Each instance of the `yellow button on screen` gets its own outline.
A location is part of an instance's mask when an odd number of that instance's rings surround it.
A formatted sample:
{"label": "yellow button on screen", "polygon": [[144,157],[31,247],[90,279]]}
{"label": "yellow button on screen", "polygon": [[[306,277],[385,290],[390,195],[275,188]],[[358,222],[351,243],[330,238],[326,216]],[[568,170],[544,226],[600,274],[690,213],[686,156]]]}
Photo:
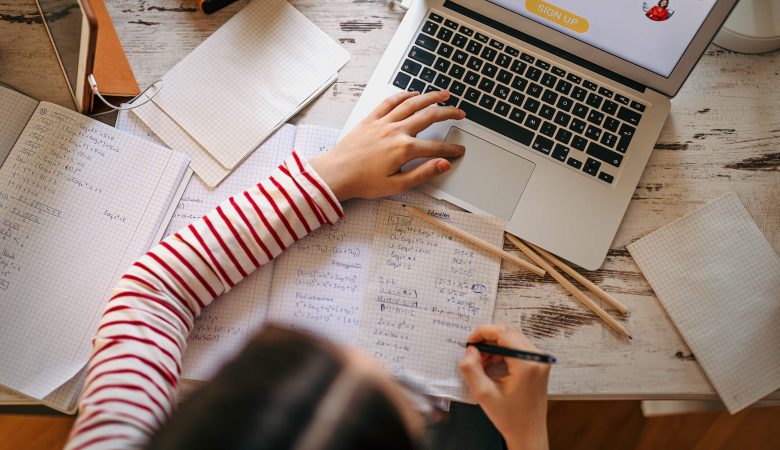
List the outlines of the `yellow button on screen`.
{"label": "yellow button on screen", "polygon": [[583,33],[587,31],[589,27],[588,21],[584,18],[559,7],[551,4],[543,0],[526,0],[525,5],[528,11],[564,27],[572,30],[578,33]]}

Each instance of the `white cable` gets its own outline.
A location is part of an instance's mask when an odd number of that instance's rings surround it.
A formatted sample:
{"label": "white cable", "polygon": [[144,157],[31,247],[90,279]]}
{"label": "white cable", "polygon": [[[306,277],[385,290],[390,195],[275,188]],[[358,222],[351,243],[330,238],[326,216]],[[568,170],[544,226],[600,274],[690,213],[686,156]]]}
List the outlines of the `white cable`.
{"label": "white cable", "polygon": [[395,0],[394,3],[399,7],[404,10],[408,10],[411,5],[413,1],[414,0]]}
{"label": "white cable", "polygon": [[142,106],[150,101],[162,90],[163,80],[159,79],[154,82],[145,89],[139,94],[128,101],[127,103],[131,103],[146,94],[151,88],[156,88],[153,94],[141,103],[129,106],[116,106],[110,103],[100,94],[98,86],[93,74],[88,75],[88,82],[93,94],[99,98],[104,104],[110,108],[110,110],[103,112],[90,115],[93,117],[117,111],[130,110]]}

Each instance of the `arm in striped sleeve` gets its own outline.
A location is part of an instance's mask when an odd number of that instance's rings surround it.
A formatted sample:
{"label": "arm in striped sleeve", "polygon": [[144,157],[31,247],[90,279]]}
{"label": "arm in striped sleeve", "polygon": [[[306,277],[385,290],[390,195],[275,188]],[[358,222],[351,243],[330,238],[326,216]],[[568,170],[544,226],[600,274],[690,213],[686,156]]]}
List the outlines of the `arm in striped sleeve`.
{"label": "arm in striped sleeve", "polygon": [[244,192],[231,197],[201,219],[163,240],[132,265],[116,286],[106,306],[95,339],[85,385],[79,405],[79,416],[71,432],[66,449],[140,448],[174,410],[183,353],[188,335],[201,310],[249,274],[281,253],[290,245],[326,223],[332,224],[344,214],[341,206],[329,188],[308,164],[294,152],[269,178]]}

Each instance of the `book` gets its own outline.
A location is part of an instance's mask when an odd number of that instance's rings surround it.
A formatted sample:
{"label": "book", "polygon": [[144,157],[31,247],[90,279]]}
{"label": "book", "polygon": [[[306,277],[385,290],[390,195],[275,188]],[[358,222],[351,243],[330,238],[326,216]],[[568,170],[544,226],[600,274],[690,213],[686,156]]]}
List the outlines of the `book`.
{"label": "book", "polygon": [[[384,200],[351,200],[344,205],[346,215],[333,226],[324,226],[294,244],[272,262],[252,274],[202,311],[189,338],[183,365],[183,378],[189,380],[207,380],[269,321],[311,333],[337,344],[362,347],[380,360],[394,374],[426,387],[431,395],[453,399],[466,399],[456,365],[464,350],[458,343],[464,342],[475,326],[492,321],[500,266],[498,259],[399,211],[399,202],[415,205],[499,247],[503,244],[503,222],[499,219],[462,212],[450,204],[416,191],[410,191]],[[270,174],[294,150],[307,159],[333,147],[339,136],[339,129],[305,125],[295,126],[286,124],[245,160],[215,189],[196,176],[191,179],[165,233],[172,233],[205,214],[230,196],[251,186]],[[131,112],[116,124],[148,138],[151,131]]]}
{"label": "book", "polygon": [[4,318],[0,332],[0,384],[13,391],[63,411],[73,411],[79,388],[78,377],[91,354],[91,339],[111,290],[127,267],[147,250],[158,235],[183,180],[189,161],[185,156],[57,105],[38,101],[11,90],[0,88],[0,288],[0,317]]}

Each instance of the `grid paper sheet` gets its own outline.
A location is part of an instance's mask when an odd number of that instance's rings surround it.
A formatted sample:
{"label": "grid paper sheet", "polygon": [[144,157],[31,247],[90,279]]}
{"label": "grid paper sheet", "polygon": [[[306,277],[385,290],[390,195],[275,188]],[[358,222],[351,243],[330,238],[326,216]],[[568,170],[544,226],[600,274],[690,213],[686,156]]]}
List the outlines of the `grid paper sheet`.
{"label": "grid paper sheet", "polygon": [[[76,376],[88,360],[92,336],[110,290],[124,270],[148,248],[188,163],[184,156],[122,132],[57,105],[40,102],[0,172],[3,188],[0,192],[0,312],[4,324],[0,331],[0,383],[33,398],[41,399]],[[76,385],[67,395],[55,395],[58,409],[68,409],[77,391]]]}
{"label": "grid paper sheet", "polygon": [[36,100],[10,89],[0,87],[0,165],[4,162],[17,140],[38,104]]}
{"label": "grid paper sheet", "polygon": [[228,21],[175,66],[164,77],[165,85],[153,101],[226,169],[231,169],[275,130],[333,82],[338,71],[349,59],[348,53],[285,0],[259,0],[252,2]]}
{"label": "grid paper sheet", "polygon": [[780,286],[780,260],[734,193],[728,194],[627,246],[631,254],[728,409],[732,414],[756,401],[780,387]]}
{"label": "grid paper sheet", "polygon": [[[463,346],[472,330],[480,324],[492,322],[500,267],[499,258],[462,241],[408,213],[400,202],[382,201],[377,216],[365,300],[362,310],[358,345],[383,363],[392,374],[425,387],[426,393],[438,397],[462,400],[468,398],[457,367],[464,352]],[[498,247],[502,247],[504,222],[498,218],[435,208],[426,208],[428,214],[449,223]]]}

